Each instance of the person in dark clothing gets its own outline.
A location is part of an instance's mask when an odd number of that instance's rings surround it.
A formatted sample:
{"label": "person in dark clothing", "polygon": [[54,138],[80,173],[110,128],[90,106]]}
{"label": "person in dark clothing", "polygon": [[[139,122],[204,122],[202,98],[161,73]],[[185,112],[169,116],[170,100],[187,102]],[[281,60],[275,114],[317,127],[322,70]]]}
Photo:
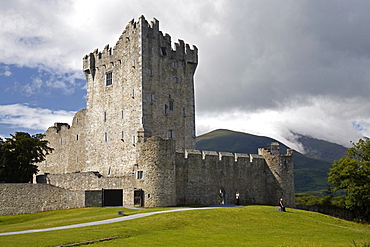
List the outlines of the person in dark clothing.
{"label": "person in dark clothing", "polygon": [[285,207],[283,203],[283,199],[280,199],[279,204],[281,208],[281,211],[285,212],[285,210],[286,212]]}
{"label": "person in dark clothing", "polygon": [[236,205],[240,205],[239,192],[236,192]]}

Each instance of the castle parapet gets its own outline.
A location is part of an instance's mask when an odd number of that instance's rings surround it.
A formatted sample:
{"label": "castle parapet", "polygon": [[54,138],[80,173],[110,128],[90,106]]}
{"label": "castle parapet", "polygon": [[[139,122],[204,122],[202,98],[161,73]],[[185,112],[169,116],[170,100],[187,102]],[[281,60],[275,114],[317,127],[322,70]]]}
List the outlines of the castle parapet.
{"label": "castle parapet", "polygon": [[71,126],[67,123],[63,123],[58,122],[54,123],[54,127],[58,133],[60,130],[66,129],[69,129],[70,127]]}
{"label": "castle parapet", "polygon": [[219,156],[218,152],[214,151],[202,151],[202,158],[203,160],[206,159],[207,156]]}
{"label": "castle parapet", "polygon": [[199,155],[199,156],[201,155],[201,151],[192,149],[186,149],[184,154],[184,158],[187,159],[189,155]]}
{"label": "castle parapet", "polygon": [[249,160],[249,155],[244,153],[235,153],[235,161],[238,162]]}
{"label": "castle parapet", "polygon": [[174,44],[174,48],[172,48],[171,37],[169,34],[163,34],[159,29],[159,21],[155,18],[149,23],[144,16],[140,16],[138,21],[132,20],[128,23],[116,44],[113,48],[108,45],[106,45],[102,51],[95,49],[92,53],[88,54],[83,57],[83,70],[86,77],[91,74],[94,79],[96,69],[100,66],[108,66],[109,63],[115,64],[120,61],[122,55],[126,55],[124,49],[132,40],[138,38],[133,35],[141,35],[142,39],[147,39],[151,37],[158,37],[161,47],[158,48],[162,56],[169,56],[173,59],[183,61],[187,64],[194,66],[194,73],[197,63],[198,65],[198,48],[194,45],[192,49],[189,44],[185,44],[183,40],[178,40],[178,42]]}
{"label": "castle parapet", "polygon": [[225,157],[233,157],[235,161],[235,155],[233,153],[227,152],[219,152],[219,160],[222,160],[224,156]]}

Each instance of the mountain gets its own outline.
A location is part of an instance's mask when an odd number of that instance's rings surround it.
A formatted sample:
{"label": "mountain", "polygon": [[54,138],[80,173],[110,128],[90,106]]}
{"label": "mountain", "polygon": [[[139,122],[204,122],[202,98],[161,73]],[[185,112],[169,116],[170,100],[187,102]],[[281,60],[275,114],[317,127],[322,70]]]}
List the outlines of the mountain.
{"label": "mountain", "polygon": [[311,137],[305,136],[299,134],[295,134],[295,136],[299,136],[298,137],[297,141],[301,143],[304,146],[305,150],[305,155],[312,158],[332,162],[336,160],[338,160],[346,154],[347,148],[344,147],[340,145],[322,140],[319,140]]}
{"label": "mountain", "polygon": [[[294,150],[295,176],[295,187],[296,193],[310,193],[318,195],[322,195],[327,190],[328,186],[326,178],[333,161],[338,159],[343,156],[345,152],[345,148],[339,145],[304,136],[300,136],[299,139],[301,139],[305,149],[308,150],[309,155],[304,155]],[[197,137],[196,148],[199,150],[222,151],[238,153],[256,154],[258,149],[266,147],[270,142],[279,142],[281,153],[284,154],[289,147],[272,138],[227,130],[223,129],[219,129]]]}

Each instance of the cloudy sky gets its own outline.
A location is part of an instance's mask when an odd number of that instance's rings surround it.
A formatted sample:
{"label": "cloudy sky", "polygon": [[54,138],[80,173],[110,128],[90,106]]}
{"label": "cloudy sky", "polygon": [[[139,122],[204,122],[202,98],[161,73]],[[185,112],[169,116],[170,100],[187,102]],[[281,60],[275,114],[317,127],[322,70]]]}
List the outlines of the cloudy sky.
{"label": "cloudy sky", "polygon": [[97,48],[101,51],[106,44],[114,45],[129,21],[143,15],[150,21],[154,17],[160,21],[160,30],[171,35],[173,41],[180,39],[199,48],[199,63],[195,78],[196,89],[197,135],[221,128],[268,136],[279,140],[301,151],[293,133],[302,134],[348,146],[362,136],[370,136],[370,1],[318,0],[194,0],[187,1],[151,0],[0,0],[0,136],[7,137],[15,131],[27,131],[31,133],[42,133],[55,122],[71,122],[73,114],[79,110],[85,108],[86,84],[82,71],[82,57]]}

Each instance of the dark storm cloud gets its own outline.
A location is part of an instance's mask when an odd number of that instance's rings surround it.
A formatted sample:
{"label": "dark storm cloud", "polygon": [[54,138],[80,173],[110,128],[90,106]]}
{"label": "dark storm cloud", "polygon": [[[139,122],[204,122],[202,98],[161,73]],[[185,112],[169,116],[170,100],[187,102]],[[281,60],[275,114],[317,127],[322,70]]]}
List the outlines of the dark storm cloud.
{"label": "dark storm cloud", "polygon": [[233,1],[234,5],[225,6],[223,20],[218,22],[220,33],[206,37],[207,43],[200,43],[200,51],[208,55],[207,64],[199,65],[208,72],[198,76],[199,94],[209,96],[199,98],[200,110],[210,109],[219,110],[230,108],[258,109],[275,108],[289,104],[292,99],[309,97],[326,96],[334,99],[358,97],[362,98],[366,97],[369,91],[369,82],[370,74],[368,69],[370,65],[369,53],[370,49],[370,15],[367,14],[370,9],[370,2],[360,1],[356,2],[334,1],[251,1],[247,2]]}

